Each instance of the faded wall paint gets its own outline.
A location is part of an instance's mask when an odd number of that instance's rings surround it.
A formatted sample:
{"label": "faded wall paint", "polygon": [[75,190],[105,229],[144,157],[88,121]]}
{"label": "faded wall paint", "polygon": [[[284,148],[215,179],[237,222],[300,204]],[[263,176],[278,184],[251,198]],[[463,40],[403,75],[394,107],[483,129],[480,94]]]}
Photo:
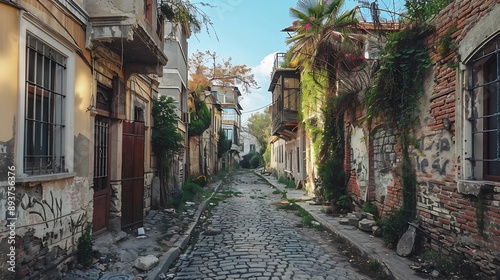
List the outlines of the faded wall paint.
{"label": "faded wall paint", "polygon": [[0,69],[0,87],[2,90],[0,94],[2,104],[0,112],[2,119],[2,128],[0,132],[0,182],[7,182],[7,167],[14,165],[15,141],[14,137],[15,125],[17,116],[18,102],[18,98],[19,48],[18,46],[19,42],[18,33],[19,35],[19,14],[18,9],[14,8],[10,5],[0,3],[0,17],[1,21],[0,28],[0,33],[4,39],[0,40],[0,60],[3,66]]}
{"label": "faded wall paint", "polygon": [[81,134],[78,134],[78,136],[75,136],[74,145],[75,145],[74,152],[74,170],[79,176],[83,176],[88,177],[90,170],[90,158],[91,149],[90,144],[91,146],[90,140]]}
{"label": "faded wall paint", "polygon": [[385,197],[388,193],[388,188],[394,185],[393,171],[397,166],[398,158],[395,150],[396,138],[392,131],[378,129],[375,133],[372,140],[373,150],[373,164],[375,184],[374,191],[375,201],[384,201]]}
{"label": "faded wall paint", "polygon": [[[87,180],[82,178],[70,178],[61,180],[29,184],[16,184],[16,200],[18,204],[16,208],[16,268],[19,278],[23,277],[53,263],[60,258],[64,258],[68,251],[75,250],[80,236],[86,225],[90,222],[92,202],[92,191]],[[0,213],[7,213],[5,196],[6,188],[0,188]],[[4,244],[9,233],[3,219],[0,235],[0,243]],[[1,274],[7,270],[3,261],[0,265]],[[10,279],[11,274],[6,278],[1,279]]]}
{"label": "faded wall paint", "polygon": [[145,217],[147,214],[151,209],[151,204],[152,186],[154,175],[154,173],[150,172],[145,172],[144,175],[144,189],[143,200],[144,198],[143,205],[144,211],[143,216]]}
{"label": "faded wall paint", "polygon": [[360,199],[367,201],[368,188],[369,184],[369,160],[368,162],[369,157],[368,150],[366,146],[367,143],[364,131],[361,127],[354,127],[352,130],[352,135],[350,139],[351,155],[351,168],[354,169],[356,175],[355,178],[356,183],[359,188],[360,195]]}

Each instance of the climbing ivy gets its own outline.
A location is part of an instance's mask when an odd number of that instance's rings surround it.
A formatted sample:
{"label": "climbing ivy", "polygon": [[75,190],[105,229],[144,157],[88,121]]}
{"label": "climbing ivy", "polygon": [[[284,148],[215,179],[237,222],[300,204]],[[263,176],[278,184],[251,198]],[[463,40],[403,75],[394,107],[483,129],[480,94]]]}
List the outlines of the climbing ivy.
{"label": "climbing ivy", "polygon": [[198,136],[202,135],[204,131],[210,127],[211,121],[211,114],[205,102],[201,99],[199,94],[193,92],[192,94],[194,97],[194,102],[195,108],[190,111],[191,122],[188,127],[188,131],[189,137]]}
{"label": "climbing ivy", "polygon": [[409,133],[410,128],[416,124],[419,104],[419,99],[423,93],[422,81],[426,70],[430,67],[431,63],[429,56],[424,47],[422,37],[428,30],[426,27],[416,27],[402,30],[389,36],[388,41],[385,47],[385,53],[380,62],[380,70],[377,72],[374,84],[367,92],[366,97],[367,113],[366,118],[370,122],[375,119],[382,121],[388,126],[392,126],[402,133]]}
{"label": "climbing ivy", "polygon": [[319,158],[318,172],[322,180],[323,188],[323,194],[324,198],[332,202],[332,210],[337,213],[347,211],[350,207],[350,203],[338,203],[343,197],[347,197],[347,178],[344,167],[345,150],[344,127],[344,114],[350,106],[349,104],[354,101],[353,96],[356,96],[349,92],[341,92],[336,96],[331,96],[326,99],[325,106],[326,108],[324,114],[325,122],[322,140],[322,147],[320,151]]}
{"label": "climbing ivy", "polygon": [[314,160],[318,167],[318,177],[321,178],[322,195],[324,199],[332,202],[332,210],[337,212],[345,210],[348,204],[337,203],[341,198],[346,196],[347,192],[346,185],[346,175],[344,169],[344,151],[345,147],[344,136],[344,113],[350,108],[354,108],[358,102],[355,93],[344,91],[334,94],[327,95],[327,86],[326,75],[321,75],[317,77],[313,78],[307,64],[302,72],[301,70],[302,95],[301,106],[299,112],[299,119],[304,125],[306,132],[310,135],[316,158]]}
{"label": "climbing ivy", "polygon": [[319,158],[318,158],[323,136],[323,114],[325,110],[325,89],[326,80],[314,80],[310,73],[309,69],[305,68],[301,73],[301,85],[302,83],[301,92],[301,102],[299,103],[298,118],[300,123],[303,124],[305,130],[310,137],[315,154],[314,162],[318,163]]}
{"label": "climbing ivy", "polygon": [[430,29],[424,25],[414,25],[393,34],[388,39],[384,54],[380,62],[380,68],[377,72],[374,84],[367,92],[366,97],[367,113],[366,118],[370,125],[375,119],[384,127],[393,129],[398,132],[402,150],[401,175],[400,179],[403,191],[403,201],[401,214],[406,221],[412,221],[416,215],[416,174],[410,156],[410,147],[417,145],[411,129],[418,123],[419,102],[423,94],[423,81],[425,73],[432,63],[424,47],[423,38]]}
{"label": "climbing ivy", "polygon": [[450,0],[420,0],[416,1],[406,1],[405,6],[407,9],[407,14],[409,18],[415,21],[422,23],[426,21],[439,12],[450,3]]}
{"label": "climbing ivy", "polygon": [[323,190],[323,195],[325,199],[333,201],[332,202],[335,208],[335,203],[341,196],[346,194],[345,177],[344,167],[343,163],[344,159],[344,155],[343,118],[335,120],[331,120],[328,113],[325,119],[325,129],[322,141],[323,141],[323,149],[320,154],[324,156],[320,160],[318,168],[318,175],[322,178]]}

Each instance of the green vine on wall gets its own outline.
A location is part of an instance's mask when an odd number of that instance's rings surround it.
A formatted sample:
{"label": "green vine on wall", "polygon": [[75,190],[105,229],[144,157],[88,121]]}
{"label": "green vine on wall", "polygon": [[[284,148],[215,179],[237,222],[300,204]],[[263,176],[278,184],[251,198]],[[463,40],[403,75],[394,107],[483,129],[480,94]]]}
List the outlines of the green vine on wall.
{"label": "green vine on wall", "polygon": [[426,71],[431,65],[431,60],[423,45],[422,36],[428,31],[428,27],[415,27],[405,29],[390,35],[385,48],[385,52],[380,62],[380,70],[377,72],[374,84],[367,92],[366,96],[367,112],[366,117],[370,124],[371,121],[377,119],[386,125],[391,126],[396,129],[401,133],[409,133],[411,128],[416,124],[419,103],[419,99],[423,94],[422,82]]}
{"label": "green vine on wall", "polygon": [[450,4],[450,0],[421,0],[417,1],[406,1],[405,6],[407,9],[407,13],[409,17],[413,20],[421,23],[425,22],[432,17],[437,14],[445,7]]}
{"label": "green vine on wall", "polygon": [[189,137],[202,135],[204,131],[210,127],[211,121],[211,113],[207,106],[205,102],[201,99],[199,94],[193,92],[195,109],[191,110],[190,111],[191,122],[188,127],[188,131]]}
{"label": "green vine on wall", "polygon": [[394,129],[398,133],[402,149],[401,177],[400,179],[403,191],[403,204],[400,210],[402,215],[406,221],[412,221],[416,215],[416,187],[417,183],[415,169],[412,164],[410,153],[411,146],[417,146],[415,138],[412,134],[412,129],[418,122],[419,103],[423,93],[423,81],[426,71],[431,65],[431,61],[425,49],[423,39],[430,29],[425,24],[404,29],[389,36],[385,49],[385,53],[381,60],[380,69],[377,73],[374,84],[367,92],[366,97],[367,113],[366,118],[370,125],[375,120],[385,127]]}
{"label": "green vine on wall", "polygon": [[[456,51],[457,51],[459,46],[454,41],[453,43],[452,36],[454,32],[455,32],[457,28],[457,24],[455,22],[453,25],[448,28],[444,34],[440,39],[436,47],[436,49],[440,56],[443,60],[447,58],[450,54]],[[457,68],[461,59],[459,54],[457,54],[456,58],[447,61],[447,66],[451,68]]]}
{"label": "green vine on wall", "polygon": [[319,160],[318,175],[322,178],[323,190],[323,195],[326,200],[331,200],[332,202],[333,210],[341,210],[339,209],[334,209],[338,206],[336,202],[339,198],[347,193],[345,181],[346,175],[344,169],[344,122],[343,116],[338,116],[338,111],[339,107],[337,107],[336,98],[328,97],[326,101],[325,120],[324,131],[322,139],[322,147],[319,154]]}
{"label": "green vine on wall", "polygon": [[437,51],[440,55],[442,59],[446,58],[450,53],[452,51],[454,51],[458,49],[458,45],[452,41],[452,34],[456,31],[457,25],[455,22],[452,26],[447,29],[443,36],[444,37],[441,37],[437,46]]}
{"label": "green vine on wall", "polygon": [[311,138],[312,145],[315,152],[314,162],[318,163],[318,157],[322,142],[323,134],[323,118],[325,95],[325,89],[324,91],[326,81],[322,81],[319,85],[310,74],[308,69],[304,69],[301,73],[301,101],[299,104],[298,116],[299,122],[303,124],[307,133]]}

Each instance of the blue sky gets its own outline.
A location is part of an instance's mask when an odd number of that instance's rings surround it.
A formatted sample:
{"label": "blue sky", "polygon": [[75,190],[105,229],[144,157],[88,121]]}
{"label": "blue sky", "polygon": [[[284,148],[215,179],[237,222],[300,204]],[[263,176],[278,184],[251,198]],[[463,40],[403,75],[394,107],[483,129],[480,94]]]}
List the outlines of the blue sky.
{"label": "blue sky", "polygon": [[[262,111],[264,107],[271,103],[271,93],[267,91],[270,81],[270,76],[275,52],[286,52],[288,48],[285,41],[289,34],[279,31],[291,25],[293,20],[290,15],[289,8],[297,6],[297,0],[204,0],[214,7],[199,7],[211,18],[218,40],[212,29],[209,34],[203,30],[189,39],[189,56],[198,50],[203,51],[208,50],[217,52],[218,56],[225,59],[231,57],[234,65],[246,65],[252,69],[260,89],[254,89],[249,93],[244,94],[240,103],[243,108],[242,122],[245,126],[246,119],[253,113]],[[358,5],[358,1],[348,0],[345,4],[346,9],[350,9]],[[386,7],[384,1],[379,0],[380,8]],[[368,11],[364,10],[363,14],[368,15]],[[393,0],[385,0],[389,3]],[[190,2],[197,3],[195,0]]]}

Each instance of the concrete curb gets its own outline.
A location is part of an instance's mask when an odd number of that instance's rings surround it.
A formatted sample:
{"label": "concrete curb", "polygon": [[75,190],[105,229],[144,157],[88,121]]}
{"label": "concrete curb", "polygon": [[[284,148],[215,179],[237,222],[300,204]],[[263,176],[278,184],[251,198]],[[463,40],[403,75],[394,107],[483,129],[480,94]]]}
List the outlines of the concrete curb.
{"label": "concrete curb", "polygon": [[147,273],[147,279],[159,280],[164,279],[159,275],[163,274],[166,275],[169,269],[172,264],[179,256],[182,250],[186,249],[193,232],[200,219],[202,213],[206,210],[208,202],[210,201],[214,194],[218,192],[222,184],[222,180],[221,180],[214,183],[215,185],[214,191],[210,197],[201,202],[196,211],[194,215],[194,220],[183,235],[181,235],[172,248],[160,257],[158,265]]}
{"label": "concrete curb", "polygon": [[351,240],[350,236],[338,230],[336,226],[331,224],[322,217],[315,213],[309,210],[305,207],[304,203],[297,203],[305,210],[318,222],[332,232],[347,242],[349,246],[355,249],[357,253],[364,257],[374,260],[378,260],[383,267],[386,274],[393,279],[401,279],[403,278],[393,276],[394,274],[388,265],[380,258],[376,258],[368,253],[368,248],[364,246],[360,243]]}

